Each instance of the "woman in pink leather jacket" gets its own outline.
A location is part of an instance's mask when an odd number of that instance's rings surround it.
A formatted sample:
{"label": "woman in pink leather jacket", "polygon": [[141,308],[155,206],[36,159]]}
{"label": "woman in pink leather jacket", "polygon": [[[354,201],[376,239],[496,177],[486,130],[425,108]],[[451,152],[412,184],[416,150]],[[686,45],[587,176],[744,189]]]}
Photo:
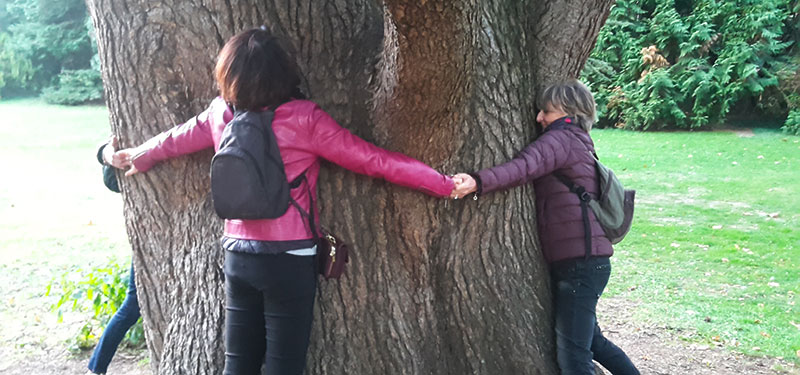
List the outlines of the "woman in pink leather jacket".
{"label": "woman in pink leather jacket", "polygon": [[[131,167],[125,175],[148,171],[156,162],[213,147],[218,150],[222,130],[233,116],[230,106],[250,110],[274,108],[273,128],[289,182],[305,172],[306,180],[291,192],[291,196],[305,210],[315,210],[316,188],[321,157],[355,172],[379,178],[438,197],[449,197],[454,187],[453,180],[421,162],[399,153],[384,150],[357,137],[339,125],[313,102],[299,99],[299,76],[292,60],[271,34],[263,29],[251,29],[236,35],[227,42],[219,54],[215,72],[221,95],[202,113],[185,123],[168,130],[133,149],[120,150],[115,156]],[[263,362],[269,375],[302,374],[309,340],[316,284],[314,236],[298,209],[291,207],[284,215],[275,219],[225,221],[222,244],[226,251],[224,270],[226,277],[226,357],[224,374],[259,374]]]}

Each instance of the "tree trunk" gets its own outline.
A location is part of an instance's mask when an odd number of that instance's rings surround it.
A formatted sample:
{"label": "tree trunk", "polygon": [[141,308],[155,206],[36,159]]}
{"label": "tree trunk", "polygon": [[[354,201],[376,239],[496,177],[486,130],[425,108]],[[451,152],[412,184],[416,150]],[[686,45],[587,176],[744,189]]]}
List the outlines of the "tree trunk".
{"label": "tree trunk", "polygon": [[[238,31],[263,24],[291,42],[306,80],[305,89],[331,115],[356,134],[383,147],[411,155],[447,173],[476,170],[508,160],[535,137],[535,92],[547,83],[579,74],[607,14],[611,0],[489,1],[386,1],[383,5],[373,0],[214,2],[199,0],[149,1],[88,0],[96,29],[113,131],[128,148],[200,112],[216,94],[211,76],[215,55],[226,40]],[[340,281],[320,282],[307,374],[556,374],[548,274],[537,244],[533,188],[523,187],[473,200],[443,201],[327,165],[319,183],[322,222],[351,243],[353,251],[346,275]],[[217,246],[222,224],[211,211],[208,181],[209,151],[163,163],[149,172],[122,181],[128,230],[134,253],[140,301],[155,374],[217,374],[222,371],[224,300],[220,267],[224,252]]]}

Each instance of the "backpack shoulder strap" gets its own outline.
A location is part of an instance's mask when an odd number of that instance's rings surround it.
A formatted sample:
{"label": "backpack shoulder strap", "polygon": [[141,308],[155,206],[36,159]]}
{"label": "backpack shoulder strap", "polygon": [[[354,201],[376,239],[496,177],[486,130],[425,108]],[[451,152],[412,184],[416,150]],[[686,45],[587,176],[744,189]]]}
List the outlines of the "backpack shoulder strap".
{"label": "backpack shoulder strap", "polygon": [[561,173],[554,172],[553,175],[560,180],[563,184],[567,186],[571,192],[577,195],[580,201],[581,213],[584,231],[585,255],[585,259],[589,259],[591,257],[592,239],[591,227],[588,212],[588,203],[592,198],[583,186],[578,185]]}
{"label": "backpack shoulder strap", "polygon": [[299,187],[305,180],[308,196],[309,194],[310,207],[309,211],[307,211],[301,207],[297,201],[290,196],[290,203],[298,210],[301,215],[309,221],[309,227],[312,232],[314,243],[319,243],[319,234],[316,227],[316,221],[314,216],[315,208],[315,202],[310,188],[310,184],[308,184],[306,176],[306,170],[294,180],[290,184],[290,188],[293,189]]}

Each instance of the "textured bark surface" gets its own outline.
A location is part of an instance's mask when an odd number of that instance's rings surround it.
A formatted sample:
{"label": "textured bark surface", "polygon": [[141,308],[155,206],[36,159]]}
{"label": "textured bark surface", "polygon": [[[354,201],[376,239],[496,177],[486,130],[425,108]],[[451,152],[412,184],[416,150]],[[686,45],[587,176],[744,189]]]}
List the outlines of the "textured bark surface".
{"label": "textured bark surface", "polygon": [[[364,0],[300,1],[136,1],[88,0],[98,39],[113,130],[126,146],[135,145],[204,109],[215,94],[211,75],[215,54],[227,38],[244,29],[264,24],[291,42],[312,98],[344,126],[380,146],[416,157],[447,173],[480,169],[507,160],[534,138],[535,92],[545,83],[578,74],[605,19],[610,1],[385,1]],[[537,246],[533,190],[528,186],[481,198],[446,202],[350,173],[328,164],[319,183],[322,222],[353,244],[353,254],[344,279],[320,284],[308,364],[309,374],[556,374],[547,272]],[[207,173],[210,151],[168,162],[123,182],[128,232],[134,249],[140,297],[155,374],[216,374],[221,372],[224,310],[220,266],[223,254],[216,243],[222,227],[210,208]],[[558,19],[569,15],[576,22],[566,25]]]}

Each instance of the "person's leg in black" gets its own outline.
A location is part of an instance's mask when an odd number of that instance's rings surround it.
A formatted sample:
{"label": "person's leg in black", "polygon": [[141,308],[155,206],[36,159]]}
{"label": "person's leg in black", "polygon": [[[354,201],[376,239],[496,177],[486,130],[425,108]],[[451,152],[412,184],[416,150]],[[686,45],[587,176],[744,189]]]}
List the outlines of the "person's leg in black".
{"label": "person's leg in black", "polygon": [[264,318],[266,325],[266,332],[267,344],[265,366],[267,374],[284,375],[302,375],[306,365],[306,356],[309,343],[313,314],[313,307],[316,290],[315,256],[299,256],[287,254],[275,255],[275,268],[270,267],[274,277],[270,288],[266,290],[264,301]]}
{"label": "person's leg in black", "polygon": [[591,349],[594,355],[594,359],[614,375],[638,375],[639,371],[633,364],[627,354],[612,342],[603,336],[599,326],[596,323]]}
{"label": "person's leg in black", "polygon": [[225,268],[226,312],[225,329],[225,358],[224,375],[259,375],[263,362],[266,342],[265,337],[263,313],[263,293],[247,281],[246,269],[253,255],[237,253],[226,251]]}
{"label": "person's leg in black", "polygon": [[[594,359],[614,375],[638,375],[639,372],[625,353],[611,341],[605,338],[595,318],[594,331],[591,345],[591,349]],[[603,262],[602,264],[596,264],[591,267],[592,282],[597,289],[597,295],[599,299],[610,277],[611,268],[610,263]]]}
{"label": "person's leg in black", "polygon": [[597,300],[597,294],[586,271],[588,266],[585,261],[578,261],[568,267],[553,269],[551,273],[554,291],[555,323],[557,351],[557,361],[562,375],[595,375],[591,347],[595,323],[595,311]]}

